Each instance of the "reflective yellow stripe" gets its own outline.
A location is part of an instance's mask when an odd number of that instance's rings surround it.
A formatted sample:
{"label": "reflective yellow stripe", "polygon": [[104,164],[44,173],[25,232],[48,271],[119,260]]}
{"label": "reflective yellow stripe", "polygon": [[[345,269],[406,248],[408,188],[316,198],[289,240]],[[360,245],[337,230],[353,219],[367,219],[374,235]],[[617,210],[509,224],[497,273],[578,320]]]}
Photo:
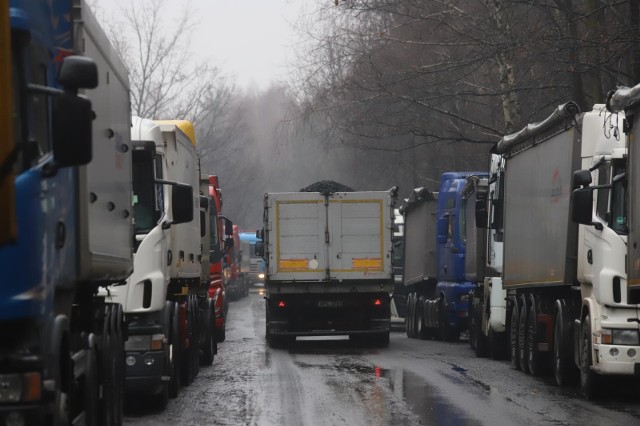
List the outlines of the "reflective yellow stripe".
{"label": "reflective yellow stripe", "polygon": [[[0,0],[0,94],[0,124],[0,164],[4,163],[14,145],[13,132],[13,106],[10,31],[9,0]],[[16,239],[15,199],[14,188],[14,175],[11,173],[3,179],[0,188],[0,246]]]}

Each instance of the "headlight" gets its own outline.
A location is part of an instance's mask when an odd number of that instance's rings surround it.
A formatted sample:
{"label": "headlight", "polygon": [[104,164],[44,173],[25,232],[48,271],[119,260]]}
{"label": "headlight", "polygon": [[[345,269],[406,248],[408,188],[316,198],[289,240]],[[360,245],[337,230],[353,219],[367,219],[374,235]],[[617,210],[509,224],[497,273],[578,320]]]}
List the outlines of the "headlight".
{"label": "headlight", "polygon": [[467,293],[459,296],[459,300],[462,302],[468,302],[469,300],[469,293]]}
{"label": "headlight", "polygon": [[259,279],[263,279],[265,278],[265,274],[263,273],[259,273],[258,276]]}
{"label": "headlight", "polygon": [[128,352],[131,351],[148,351],[151,346],[151,336],[147,335],[135,335],[127,337],[129,338],[124,343],[124,350]]}
{"label": "headlight", "polygon": [[20,374],[0,375],[0,403],[9,403],[23,401],[27,402],[40,400],[41,396],[41,384],[42,386],[41,374],[37,372],[32,372],[30,373]]}
{"label": "headlight", "polygon": [[20,399],[22,392],[22,381],[19,375],[0,375],[0,402],[5,403],[16,402],[20,401]]}
{"label": "headlight", "polygon": [[640,345],[640,338],[638,330],[619,329],[612,329],[613,339],[613,344],[622,345]]}

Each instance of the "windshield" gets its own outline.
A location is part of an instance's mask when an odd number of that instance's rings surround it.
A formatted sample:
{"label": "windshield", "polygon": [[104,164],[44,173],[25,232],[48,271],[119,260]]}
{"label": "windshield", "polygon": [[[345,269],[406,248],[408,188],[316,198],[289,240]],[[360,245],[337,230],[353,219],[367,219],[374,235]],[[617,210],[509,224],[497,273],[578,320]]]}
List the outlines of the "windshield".
{"label": "windshield", "polygon": [[133,152],[133,180],[134,216],[135,230],[137,234],[149,232],[156,224],[159,219],[159,210],[157,207],[157,199],[154,169],[154,163],[148,150],[138,150]]}
{"label": "windshield", "polygon": [[220,244],[218,229],[218,213],[216,205],[212,202],[211,204],[210,202],[211,208],[209,212],[210,222],[210,251],[219,250]]}
{"label": "windshield", "polygon": [[[611,196],[611,228],[619,234],[628,234],[627,217],[627,200],[628,196],[627,189],[627,179],[625,178],[612,183]],[[613,177],[620,175],[626,171],[625,165],[623,161],[616,161],[613,165]]]}

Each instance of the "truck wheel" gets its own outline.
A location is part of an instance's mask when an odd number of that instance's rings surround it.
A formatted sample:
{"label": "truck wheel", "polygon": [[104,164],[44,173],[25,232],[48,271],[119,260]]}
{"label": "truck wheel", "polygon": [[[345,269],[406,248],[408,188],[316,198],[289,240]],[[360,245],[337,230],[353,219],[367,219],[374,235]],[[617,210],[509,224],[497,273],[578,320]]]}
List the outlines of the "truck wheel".
{"label": "truck wheel", "polygon": [[472,328],[474,336],[475,344],[475,353],[477,357],[486,357],[488,354],[488,347],[487,340],[482,331],[481,322],[481,314],[482,316],[481,306],[478,304],[473,304],[473,317],[471,320],[472,324],[474,324]]}
{"label": "truck wheel", "polygon": [[424,296],[420,296],[417,298],[414,317],[416,333],[416,337],[424,340],[426,337],[426,329],[424,321]]}
{"label": "truck wheel", "polygon": [[543,371],[543,354],[539,352],[538,347],[537,318],[536,312],[534,303],[528,308],[527,325],[527,339],[526,343],[527,347],[527,365],[532,376],[540,376]]}
{"label": "truck wheel", "polygon": [[405,323],[406,333],[408,338],[413,338],[412,327],[413,329],[413,307],[414,309],[413,300],[413,293],[410,293],[407,298],[407,315],[405,319]]}
{"label": "truck wheel", "polygon": [[450,341],[448,342],[458,341],[460,333],[458,329],[454,329],[448,324],[445,300],[441,298],[439,301],[439,313],[440,337],[442,341]]}
{"label": "truck wheel", "polygon": [[187,336],[189,344],[188,348],[182,350],[181,383],[188,387],[192,383],[194,375],[193,356],[194,337],[193,328],[193,308],[190,297],[188,298],[186,304],[187,302]]}
{"label": "truck wheel", "polygon": [[226,338],[226,315],[223,319],[222,325],[219,330],[218,329],[216,334],[217,336],[217,342],[224,342]]}
{"label": "truck wheel", "polygon": [[591,369],[592,361],[592,337],[590,320],[590,316],[586,315],[582,323],[581,339],[580,346],[580,378],[581,390],[584,396],[588,399],[594,399],[598,397],[599,376]]}
{"label": "truck wheel", "polygon": [[96,349],[90,346],[86,349],[87,353],[86,369],[84,373],[84,388],[83,392],[84,402],[84,408],[86,415],[86,424],[97,424],[100,422],[104,424],[104,419],[98,417],[99,398],[98,393],[99,385],[98,380],[98,365]]}
{"label": "truck wheel", "polygon": [[117,391],[116,396],[116,412],[115,417],[117,426],[123,424],[124,412],[125,380],[125,363],[124,340],[123,323],[124,325],[124,312],[121,304],[114,304],[114,323],[115,347],[116,371],[115,375],[117,384],[116,387]]}
{"label": "truck wheel", "polygon": [[508,351],[507,343],[505,337],[506,333],[502,332],[496,332],[489,326],[489,334],[488,338],[489,342],[489,349],[490,355],[493,360],[502,360],[506,358]]}
{"label": "truck wheel", "polygon": [[200,308],[200,302],[197,296],[194,295],[192,299],[193,315],[193,343],[192,347],[193,361],[193,375],[194,379],[198,374],[200,369],[200,347],[203,340],[203,336],[201,332],[201,328],[203,312]]}
{"label": "truck wheel", "polygon": [[162,383],[160,392],[153,396],[152,403],[154,407],[161,411],[165,410],[168,404],[169,396],[169,384],[165,382],[166,383]]}
{"label": "truck wheel", "polygon": [[111,426],[113,423],[114,394],[115,382],[114,362],[113,339],[111,333],[111,324],[112,312],[111,305],[108,304],[104,306],[102,337],[102,345],[100,353],[100,370],[102,374],[101,380],[102,384],[102,397],[99,404],[99,423],[105,426]]}
{"label": "truck wheel", "polygon": [[202,355],[200,361],[203,366],[210,366],[213,364],[215,351],[215,338],[213,335],[213,331],[215,328],[215,319],[212,324],[212,316],[215,315],[210,299],[208,299],[208,308],[203,315],[203,324],[204,342]]}
{"label": "truck wheel", "polygon": [[527,374],[528,368],[527,327],[527,305],[524,299],[520,308],[518,328],[518,338],[519,360],[520,369]]}
{"label": "truck wheel", "polygon": [[172,302],[171,325],[170,331],[171,333],[169,341],[169,359],[170,369],[169,396],[171,398],[175,398],[178,396],[180,385],[181,357],[182,350],[180,337],[179,316],[179,306],[177,302]]}
{"label": "truck wheel", "polygon": [[557,385],[563,387],[572,384],[576,381],[577,373],[573,359],[565,355],[562,350],[562,344],[569,335],[570,331],[563,321],[562,311],[558,310],[555,316],[553,342],[553,368],[555,380]]}
{"label": "truck wheel", "polygon": [[513,299],[513,305],[511,310],[511,314],[509,328],[510,352],[511,364],[514,369],[519,369],[520,367],[519,323],[519,308],[517,302]]}

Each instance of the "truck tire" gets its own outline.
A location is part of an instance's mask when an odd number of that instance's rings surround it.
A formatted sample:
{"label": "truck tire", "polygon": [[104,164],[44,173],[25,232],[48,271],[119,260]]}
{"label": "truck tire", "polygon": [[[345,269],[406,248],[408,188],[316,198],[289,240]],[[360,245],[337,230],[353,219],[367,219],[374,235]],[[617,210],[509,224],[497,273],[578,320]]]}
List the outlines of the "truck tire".
{"label": "truck tire", "polygon": [[183,385],[188,386],[192,383],[194,377],[193,354],[194,341],[193,312],[192,299],[189,297],[186,302],[187,306],[187,311],[186,315],[187,319],[187,337],[189,344],[188,348],[183,348],[182,354],[181,377],[181,382]]}
{"label": "truck tire", "polygon": [[460,332],[456,329],[451,327],[448,323],[447,319],[446,304],[444,298],[440,298],[438,306],[439,306],[439,313],[440,337],[442,341],[453,342],[459,340],[459,336]]}
{"label": "truck tire", "polygon": [[527,352],[528,368],[532,376],[540,376],[544,370],[544,354],[539,352],[538,347],[537,318],[536,308],[534,303],[528,308],[527,325]]}
{"label": "truck tire", "polygon": [[561,307],[556,312],[554,323],[553,348],[552,357],[554,377],[557,385],[562,387],[576,383],[579,372],[575,365],[572,354],[566,354],[562,346],[567,336],[571,336],[571,331],[563,317],[563,308]]}
{"label": "truck tire", "polygon": [[519,331],[519,319],[520,319],[518,303],[514,299],[513,301],[511,311],[509,326],[510,355],[511,364],[514,369],[519,369],[520,367]]}
{"label": "truck tire", "polygon": [[99,423],[104,426],[110,426],[114,424],[114,405],[115,381],[116,383],[113,344],[113,337],[111,333],[112,323],[112,305],[106,304],[103,311],[102,345],[100,352],[100,366],[102,390],[102,397],[99,404]]}
{"label": "truck tire", "polygon": [[165,410],[168,404],[169,398],[169,384],[167,382],[162,383],[160,392],[152,396],[152,405],[157,409],[161,411]]}
{"label": "truck tire", "polygon": [[477,357],[486,357],[488,354],[488,343],[486,337],[482,331],[481,322],[481,318],[482,314],[481,307],[479,304],[474,303],[472,310],[472,317],[470,320],[472,327],[470,327],[470,341],[472,336],[475,341],[475,345],[474,349]]}
{"label": "truck tire", "polygon": [[414,309],[414,302],[413,304],[414,297],[414,293],[409,293],[407,300],[407,315],[405,320],[406,332],[408,338],[413,338],[413,325],[414,313],[413,315]]}
{"label": "truck tire", "polygon": [[216,350],[215,346],[216,344],[216,339],[214,335],[215,325],[215,320],[211,318],[215,315],[214,307],[211,299],[207,299],[208,303],[208,308],[203,315],[203,327],[204,339],[202,356],[200,361],[203,366],[211,366],[213,363]]}
{"label": "truck tire", "polygon": [[505,337],[507,333],[503,332],[495,332],[489,325],[489,334],[488,338],[489,342],[488,346],[489,346],[490,357],[494,360],[503,360],[507,358],[508,350],[508,345]]}
{"label": "truck tire", "polygon": [[519,364],[520,368],[523,372],[528,373],[528,366],[527,329],[527,305],[526,300],[523,300],[521,305],[519,314],[518,333]]}
{"label": "truck tire", "polygon": [[414,319],[415,323],[416,337],[424,340],[426,337],[426,327],[424,321],[424,296],[419,296],[416,302]]}
{"label": "truck tire", "polygon": [[99,382],[98,363],[95,346],[94,348],[91,344],[86,350],[87,352],[86,369],[84,373],[84,389],[82,393],[84,400],[84,410],[86,414],[86,424],[93,424],[104,423],[104,419],[100,418],[98,413],[99,403]]}
{"label": "truck tire", "polygon": [[591,400],[596,399],[599,395],[599,376],[591,369],[592,361],[592,337],[590,320],[590,316],[588,313],[583,320],[581,330],[580,353],[580,381],[581,391],[586,398]]}
{"label": "truck tire", "polygon": [[181,360],[182,348],[180,336],[179,317],[179,306],[177,302],[172,302],[170,335],[169,344],[170,375],[169,390],[169,398],[176,398],[178,395],[180,387],[180,382]]}
{"label": "truck tire", "polygon": [[114,330],[116,346],[115,347],[116,371],[115,375],[117,384],[116,389],[116,407],[115,420],[117,425],[123,424],[124,414],[125,382],[125,377],[126,373],[125,368],[124,335],[123,325],[124,323],[124,314],[122,305],[118,303],[119,304],[114,304]]}
{"label": "truck tire", "polygon": [[200,306],[200,300],[195,294],[192,298],[192,304],[194,311],[193,315],[194,323],[193,322],[194,327],[193,346],[192,350],[193,358],[193,366],[194,370],[193,374],[194,378],[197,376],[200,370],[200,353],[201,343],[203,340],[203,335],[201,331],[204,312]]}

